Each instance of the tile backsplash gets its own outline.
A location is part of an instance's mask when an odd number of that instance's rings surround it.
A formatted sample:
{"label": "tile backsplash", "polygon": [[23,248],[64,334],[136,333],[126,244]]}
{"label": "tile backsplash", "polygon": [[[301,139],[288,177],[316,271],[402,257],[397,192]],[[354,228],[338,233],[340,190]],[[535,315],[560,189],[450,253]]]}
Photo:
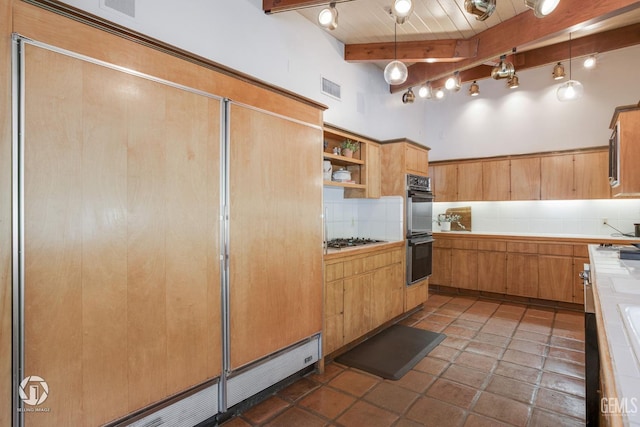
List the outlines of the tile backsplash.
{"label": "tile backsplash", "polygon": [[404,239],[403,228],[403,200],[400,196],[383,197],[379,199],[344,199],[343,194],[343,189],[338,187],[324,187],[324,205],[326,218],[327,234],[328,239],[347,237],[358,237],[392,241]]}
{"label": "tile backsplash", "polygon": [[[433,215],[435,219],[439,213],[444,213],[447,208],[467,206],[471,206],[473,232],[541,233],[608,236],[616,235],[617,231],[602,223],[605,218],[611,226],[625,233],[634,233],[634,223],[640,223],[640,199],[609,199],[603,200],[503,201],[499,202],[438,202],[434,203]],[[438,226],[434,223],[434,231],[438,231]]]}

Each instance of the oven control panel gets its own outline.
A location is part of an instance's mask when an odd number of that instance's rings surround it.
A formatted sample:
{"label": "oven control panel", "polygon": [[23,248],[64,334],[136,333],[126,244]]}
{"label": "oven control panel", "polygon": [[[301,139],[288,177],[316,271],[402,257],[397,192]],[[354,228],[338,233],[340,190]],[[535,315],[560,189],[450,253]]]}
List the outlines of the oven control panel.
{"label": "oven control panel", "polygon": [[407,189],[430,192],[431,190],[431,182],[429,177],[407,174]]}

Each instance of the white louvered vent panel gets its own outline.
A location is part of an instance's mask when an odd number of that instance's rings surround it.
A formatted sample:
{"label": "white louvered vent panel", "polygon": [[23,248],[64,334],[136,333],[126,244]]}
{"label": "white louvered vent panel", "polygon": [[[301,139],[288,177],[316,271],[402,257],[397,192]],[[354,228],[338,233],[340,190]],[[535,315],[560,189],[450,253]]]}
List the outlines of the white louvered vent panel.
{"label": "white louvered vent panel", "polygon": [[135,0],[101,0],[100,6],[105,9],[111,9],[135,19]]}
{"label": "white louvered vent panel", "polygon": [[322,76],[322,86],[321,91],[325,94],[334,98],[341,100],[341,86],[338,84]]}

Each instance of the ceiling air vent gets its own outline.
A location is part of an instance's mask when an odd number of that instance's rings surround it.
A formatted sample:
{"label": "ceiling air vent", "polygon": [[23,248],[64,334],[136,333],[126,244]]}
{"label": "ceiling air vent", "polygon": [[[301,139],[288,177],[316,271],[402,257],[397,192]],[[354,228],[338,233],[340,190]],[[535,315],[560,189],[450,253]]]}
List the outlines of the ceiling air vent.
{"label": "ceiling air vent", "polygon": [[135,19],[135,0],[101,0],[101,5],[105,8],[112,9]]}
{"label": "ceiling air vent", "polygon": [[341,100],[341,86],[334,82],[323,77],[322,78],[322,85],[321,90],[324,94],[339,100]]}

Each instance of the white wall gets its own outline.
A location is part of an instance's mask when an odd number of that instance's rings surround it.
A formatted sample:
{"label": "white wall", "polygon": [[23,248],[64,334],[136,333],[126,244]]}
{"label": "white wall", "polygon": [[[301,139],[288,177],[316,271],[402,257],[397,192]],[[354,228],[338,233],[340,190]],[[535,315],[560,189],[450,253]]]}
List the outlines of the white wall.
{"label": "white wall", "polygon": [[[377,139],[389,139],[407,137],[424,144],[424,104],[408,107],[401,103],[401,94],[390,94],[381,69],[371,64],[349,64],[343,60],[344,45],[336,40],[326,31],[319,28],[295,11],[266,15],[262,11],[262,0],[235,0],[231,1],[213,0],[136,0],[135,19],[101,6],[101,0],[67,0],[66,3],[146,35],[191,52],[274,85],[287,89],[329,106],[324,115],[325,122]],[[338,101],[321,93],[321,75],[342,86],[342,100]]]}
{"label": "white wall", "polygon": [[[640,100],[640,81],[637,71],[640,67],[640,45],[598,55],[598,66],[592,70],[583,69],[581,60],[577,59],[572,62],[572,77],[584,85],[584,98],[570,102],[559,102],[556,97],[556,89],[564,80],[559,83],[552,79],[552,65],[517,72],[521,87],[511,90],[507,88],[505,80],[486,79],[479,81],[480,93],[478,97],[468,97],[468,85],[441,101],[427,103],[426,126],[427,144],[431,147],[430,160],[469,158],[559,150],[606,145],[610,134],[609,125],[615,106],[635,104]],[[569,71],[568,62],[564,62],[567,75]]]}

